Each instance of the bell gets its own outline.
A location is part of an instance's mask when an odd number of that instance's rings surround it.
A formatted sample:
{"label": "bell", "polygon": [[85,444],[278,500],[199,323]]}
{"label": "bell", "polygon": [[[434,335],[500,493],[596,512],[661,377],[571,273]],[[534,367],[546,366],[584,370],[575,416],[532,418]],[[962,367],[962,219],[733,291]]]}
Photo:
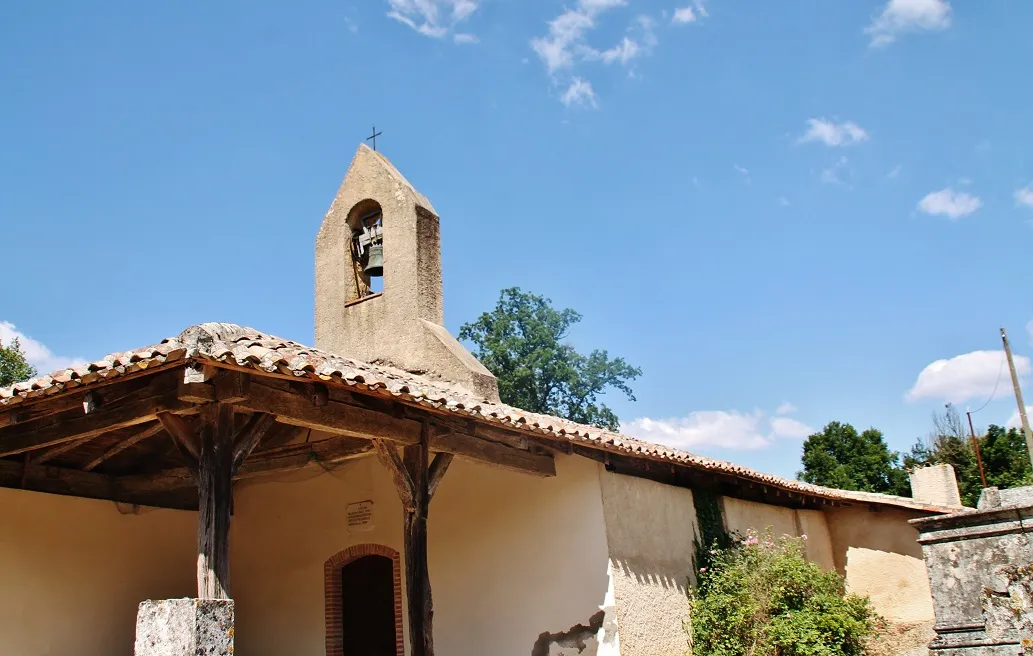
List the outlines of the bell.
{"label": "bell", "polygon": [[364,273],[368,276],[373,277],[383,277],[383,248],[382,244],[375,244],[370,246],[367,263],[364,269]]}

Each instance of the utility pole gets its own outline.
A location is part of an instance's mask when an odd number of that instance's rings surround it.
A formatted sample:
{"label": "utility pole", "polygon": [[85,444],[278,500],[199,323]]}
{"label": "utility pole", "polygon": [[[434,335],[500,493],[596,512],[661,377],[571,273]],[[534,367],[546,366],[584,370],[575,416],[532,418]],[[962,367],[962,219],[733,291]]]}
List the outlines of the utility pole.
{"label": "utility pole", "polygon": [[1013,384],[1016,399],[1018,406],[1021,423],[1025,438],[1026,444],[1032,460],[1033,458],[1033,433],[1030,428],[1018,378],[1014,364],[1007,336],[1003,326],[1000,330],[1003,344],[1009,367]]}
{"label": "utility pole", "polygon": [[970,433],[982,483],[984,489],[988,487],[980,452],[978,441],[975,434],[970,411],[966,412],[970,429]]}

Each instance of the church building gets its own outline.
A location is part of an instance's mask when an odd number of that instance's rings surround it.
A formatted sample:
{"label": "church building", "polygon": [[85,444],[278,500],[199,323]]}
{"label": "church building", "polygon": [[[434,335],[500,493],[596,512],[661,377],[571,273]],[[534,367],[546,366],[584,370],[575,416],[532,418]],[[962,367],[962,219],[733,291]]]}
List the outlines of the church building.
{"label": "church building", "polygon": [[439,218],[433,207],[382,154],[362,145],[315,237],[315,344],[311,347],[229,323],[202,323],[161,341],[0,389],[0,653],[22,656],[167,656],[243,654],[247,656],[574,656],[682,656],[689,650],[689,602],[698,505],[716,508],[727,531],[805,535],[808,558],[845,575],[849,591],[870,595],[875,608],[895,629],[900,653],[928,641],[934,617],[925,565],[909,520],[957,510],[948,500],[916,499],[822,488],[501,404],[495,378],[444,327]]}

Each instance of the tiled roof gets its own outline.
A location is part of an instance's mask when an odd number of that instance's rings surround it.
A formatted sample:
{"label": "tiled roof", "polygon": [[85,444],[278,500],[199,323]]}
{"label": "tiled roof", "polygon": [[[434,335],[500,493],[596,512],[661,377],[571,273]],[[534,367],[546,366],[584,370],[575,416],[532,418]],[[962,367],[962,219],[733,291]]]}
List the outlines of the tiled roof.
{"label": "tiled roof", "polygon": [[937,513],[956,511],[956,507],[927,504],[905,497],[827,488],[756,471],[739,465],[694,454],[551,416],[538,414],[480,400],[446,382],[408,373],[394,368],[357,361],[232,324],[208,323],[190,327],[179,335],[152,346],[109,355],[101,360],[72,367],[0,389],[0,413],[20,404],[140,371],[189,359],[235,365],[272,374],[340,384],[372,393],[390,395],[407,402],[430,407],[531,434],[563,439],[588,447],[654,461],[662,461],[715,472],[805,495],[833,500],[870,503]]}

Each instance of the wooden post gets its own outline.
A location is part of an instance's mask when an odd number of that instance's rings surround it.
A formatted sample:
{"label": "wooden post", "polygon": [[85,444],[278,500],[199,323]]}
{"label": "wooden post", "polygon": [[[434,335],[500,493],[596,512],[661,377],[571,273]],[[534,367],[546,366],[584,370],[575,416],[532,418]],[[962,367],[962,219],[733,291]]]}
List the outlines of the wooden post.
{"label": "wooden post", "polygon": [[200,433],[200,451],[196,478],[198,490],[199,504],[197,542],[197,570],[198,596],[202,599],[230,599],[230,578],[228,544],[229,538],[233,466],[233,407],[227,404],[215,403],[205,408],[206,422]]}
{"label": "wooden post", "polygon": [[200,431],[194,431],[182,417],[169,413],[158,413],[157,418],[178,447],[198,487],[197,576],[199,599],[230,599],[229,539],[233,476],[247,457],[265,437],[275,422],[271,414],[255,413],[238,433],[234,434],[234,407],[227,403],[212,403],[203,407],[201,414],[203,421]]}
{"label": "wooden post", "polygon": [[382,463],[392,474],[402,503],[404,515],[404,556],[410,643],[410,656],[433,656],[433,605],[427,558],[427,522],[430,501],[454,456],[446,453],[438,453],[431,463],[429,457],[430,431],[429,422],[423,421],[419,443],[404,448],[403,457],[399,458],[394,447],[380,440],[375,441],[376,451]]}

